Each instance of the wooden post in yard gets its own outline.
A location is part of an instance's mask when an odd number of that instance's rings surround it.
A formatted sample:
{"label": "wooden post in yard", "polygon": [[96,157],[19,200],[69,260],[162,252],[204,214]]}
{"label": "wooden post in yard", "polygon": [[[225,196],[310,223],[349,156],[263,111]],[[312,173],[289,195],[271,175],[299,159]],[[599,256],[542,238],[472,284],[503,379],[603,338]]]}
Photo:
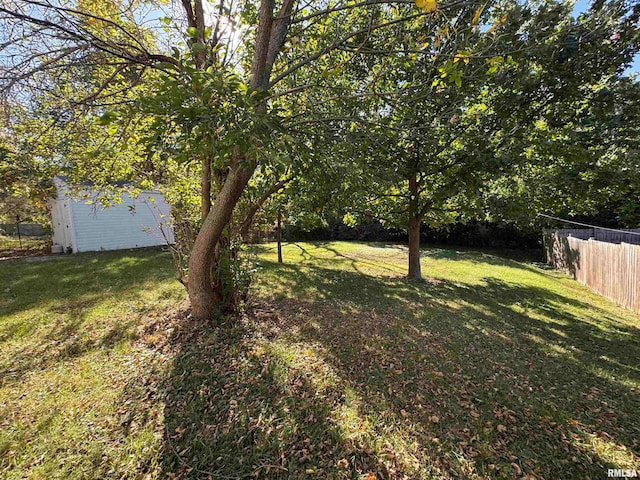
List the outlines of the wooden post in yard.
{"label": "wooden post in yard", "polygon": [[277,219],[277,229],[276,233],[277,239],[278,261],[278,263],[283,263],[282,255],[281,228],[281,223],[282,215],[280,210],[278,210]]}
{"label": "wooden post in yard", "polygon": [[16,215],[16,228],[19,241],[19,246],[21,250],[22,248],[21,238],[20,227],[20,219],[19,215]]}

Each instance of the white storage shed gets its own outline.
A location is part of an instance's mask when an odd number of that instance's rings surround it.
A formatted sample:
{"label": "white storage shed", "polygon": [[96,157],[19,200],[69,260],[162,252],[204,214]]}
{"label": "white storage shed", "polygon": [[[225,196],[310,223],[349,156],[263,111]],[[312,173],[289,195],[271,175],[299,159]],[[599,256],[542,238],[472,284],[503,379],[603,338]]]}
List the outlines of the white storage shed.
{"label": "white storage shed", "polygon": [[164,245],[174,242],[173,231],[170,224],[170,207],[160,192],[154,191],[143,191],[135,198],[125,192],[121,194],[122,202],[105,208],[98,202],[93,201],[98,194],[89,186],[84,186],[81,194],[73,194],[65,177],[56,176],[53,181],[56,191],[56,198],[50,200],[50,209],[52,218],[53,244],[53,251],[80,252],[124,249]]}

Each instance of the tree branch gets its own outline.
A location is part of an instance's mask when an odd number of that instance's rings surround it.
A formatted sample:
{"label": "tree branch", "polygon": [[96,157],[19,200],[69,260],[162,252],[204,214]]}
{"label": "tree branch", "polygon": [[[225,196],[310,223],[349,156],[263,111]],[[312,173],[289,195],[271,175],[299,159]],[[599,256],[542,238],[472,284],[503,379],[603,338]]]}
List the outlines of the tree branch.
{"label": "tree branch", "polygon": [[257,212],[268,199],[268,198],[282,189],[294,178],[292,177],[287,177],[271,186],[259,199],[250,206],[249,210],[242,223],[239,232],[242,237],[245,238],[253,222],[254,217]]}

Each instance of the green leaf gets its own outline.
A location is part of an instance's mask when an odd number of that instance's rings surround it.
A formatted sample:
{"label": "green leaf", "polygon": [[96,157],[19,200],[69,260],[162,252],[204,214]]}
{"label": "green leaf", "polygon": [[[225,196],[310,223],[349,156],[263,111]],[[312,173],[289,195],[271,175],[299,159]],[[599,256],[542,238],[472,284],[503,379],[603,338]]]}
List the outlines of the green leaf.
{"label": "green leaf", "polygon": [[120,115],[117,112],[109,111],[103,114],[99,119],[99,124],[102,125],[108,125],[119,118]]}
{"label": "green leaf", "polygon": [[205,51],[207,48],[205,45],[199,42],[198,43],[194,43],[192,46],[192,51],[195,53],[197,53]]}

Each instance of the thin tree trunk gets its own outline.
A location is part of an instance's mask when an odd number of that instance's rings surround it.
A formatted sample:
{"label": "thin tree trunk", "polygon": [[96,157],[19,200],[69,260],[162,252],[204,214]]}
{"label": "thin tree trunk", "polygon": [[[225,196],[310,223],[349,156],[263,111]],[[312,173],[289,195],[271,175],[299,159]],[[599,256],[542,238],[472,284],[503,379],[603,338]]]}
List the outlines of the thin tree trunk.
{"label": "thin tree trunk", "polygon": [[16,229],[19,241],[19,245],[20,249],[22,249],[22,245],[20,227],[20,219],[19,215],[16,215]]}
{"label": "thin tree trunk", "polygon": [[[186,13],[189,27],[196,29],[196,38],[189,41],[189,43],[194,43],[205,44],[205,34],[204,11],[202,0],[194,0],[193,4],[191,0],[183,0],[182,3]],[[201,217],[203,221],[206,218],[211,208],[211,160],[209,155],[205,154],[202,159],[201,186]],[[203,49],[194,53],[195,63],[197,69],[203,69],[206,58],[206,53]],[[200,89],[196,87],[196,91],[200,96]]]}
{"label": "thin tree trunk", "polygon": [[255,215],[260,208],[261,204],[257,202],[250,206],[246,216],[242,222],[239,230],[239,234],[243,241],[247,243],[249,239],[249,231],[253,222]]}
{"label": "thin tree trunk", "polygon": [[211,161],[208,155],[205,155],[202,162],[201,185],[201,215],[203,220],[206,218],[210,211],[211,207]]}
{"label": "thin tree trunk", "polygon": [[249,230],[253,222],[255,215],[270,196],[276,193],[284,187],[291,180],[290,176],[289,178],[279,181],[271,187],[254,203],[250,206],[248,212],[241,224],[239,233],[243,240],[246,240],[248,236]]}
{"label": "thin tree trunk", "polygon": [[409,253],[408,274],[408,278],[412,280],[422,280],[420,258],[420,228],[421,218],[418,216],[412,216],[409,221]]}
{"label": "thin tree trunk", "polygon": [[421,219],[419,207],[419,185],[417,175],[417,168],[414,168],[409,177],[409,191],[410,195],[409,204],[409,229],[408,227],[409,238],[408,278],[412,280],[422,280],[420,260],[420,227]]}
{"label": "thin tree trunk", "polygon": [[279,209],[277,216],[277,228],[276,232],[277,242],[278,259],[278,263],[283,263],[282,254],[282,244],[281,225],[282,215],[280,210]]}

